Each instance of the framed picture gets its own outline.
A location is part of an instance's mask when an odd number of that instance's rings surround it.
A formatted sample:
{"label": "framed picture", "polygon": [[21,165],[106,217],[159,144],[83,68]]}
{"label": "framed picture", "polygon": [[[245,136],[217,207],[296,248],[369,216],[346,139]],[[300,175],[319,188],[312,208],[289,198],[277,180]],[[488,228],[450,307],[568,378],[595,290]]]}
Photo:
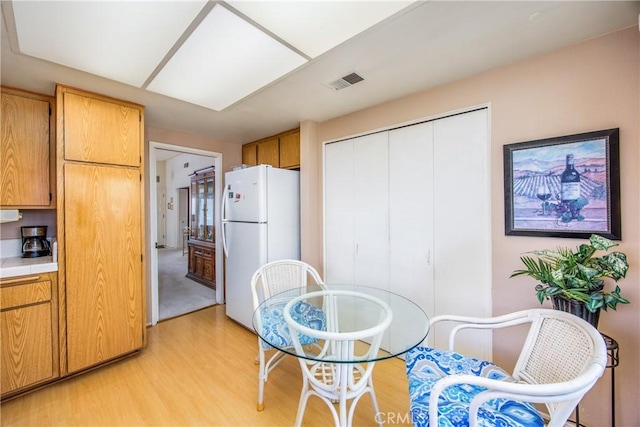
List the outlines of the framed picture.
{"label": "framed picture", "polygon": [[595,233],[614,240],[621,240],[620,178],[619,173],[619,128],[504,145],[505,235],[511,235],[586,238]]}

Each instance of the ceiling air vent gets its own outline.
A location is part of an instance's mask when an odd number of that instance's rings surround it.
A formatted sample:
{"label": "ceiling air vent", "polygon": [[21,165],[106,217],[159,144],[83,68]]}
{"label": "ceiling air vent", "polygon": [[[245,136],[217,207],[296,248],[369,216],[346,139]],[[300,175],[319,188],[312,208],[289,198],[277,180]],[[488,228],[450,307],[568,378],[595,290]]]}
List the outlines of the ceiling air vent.
{"label": "ceiling air vent", "polygon": [[346,88],[364,80],[364,78],[354,72],[347,75],[339,79],[328,84],[329,87],[337,91]]}

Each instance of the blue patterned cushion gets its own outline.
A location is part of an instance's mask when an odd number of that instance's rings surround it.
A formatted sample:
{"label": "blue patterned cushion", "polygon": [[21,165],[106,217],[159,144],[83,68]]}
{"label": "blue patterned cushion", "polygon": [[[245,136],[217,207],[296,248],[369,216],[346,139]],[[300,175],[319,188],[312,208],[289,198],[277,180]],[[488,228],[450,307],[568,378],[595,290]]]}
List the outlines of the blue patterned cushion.
{"label": "blue patterned cushion", "polygon": [[[417,347],[406,354],[406,365],[411,403],[411,416],[415,426],[429,426],[429,399],[432,388],[437,381],[445,376],[455,374],[466,374],[506,381],[515,381],[512,377],[502,369],[488,361],[467,357],[455,352],[424,347]],[[524,426],[531,427],[544,426],[544,421],[532,404],[501,398],[489,400],[481,406],[478,412],[478,425],[482,427],[509,426]],[[465,384],[447,387],[440,396],[438,407],[440,427],[465,427],[469,425],[468,414],[470,403],[474,396],[486,388]]]}
{"label": "blue patterned cushion", "polygon": [[[262,340],[262,345],[264,349],[274,348],[266,342],[267,341],[279,347],[289,347],[293,346],[290,336],[283,314],[283,310],[286,302],[270,305],[261,309],[263,337],[266,341]],[[318,330],[326,330],[326,317],[324,312],[317,307],[308,303],[302,301],[295,304],[292,308],[292,318],[300,324]],[[315,343],[318,340],[304,335],[300,335],[300,342],[303,346]]]}

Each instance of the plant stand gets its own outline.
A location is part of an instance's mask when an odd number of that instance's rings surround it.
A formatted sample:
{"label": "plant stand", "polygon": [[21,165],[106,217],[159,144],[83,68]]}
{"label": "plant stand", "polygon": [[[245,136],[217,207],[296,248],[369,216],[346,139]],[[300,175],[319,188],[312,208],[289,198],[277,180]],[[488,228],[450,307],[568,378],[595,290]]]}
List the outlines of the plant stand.
{"label": "plant stand", "polygon": [[[619,346],[616,340],[605,334],[601,333],[606,345],[608,359],[606,367],[611,369],[611,426],[615,427],[615,369],[619,364]],[[576,419],[575,424],[578,427],[586,427],[579,423],[579,403],[575,410]]]}

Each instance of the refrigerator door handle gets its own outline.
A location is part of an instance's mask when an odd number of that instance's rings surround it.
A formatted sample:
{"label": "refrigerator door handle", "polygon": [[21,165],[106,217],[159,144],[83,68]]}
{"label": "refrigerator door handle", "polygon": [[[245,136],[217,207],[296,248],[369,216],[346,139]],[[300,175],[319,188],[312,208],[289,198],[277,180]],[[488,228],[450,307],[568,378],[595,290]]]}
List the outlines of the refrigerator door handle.
{"label": "refrigerator door handle", "polygon": [[227,192],[225,191],[222,196],[221,208],[220,213],[221,211],[221,232],[223,251],[225,256],[228,257],[228,250],[226,240],[226,225],[227,221],[226,216],[226,206]]}

